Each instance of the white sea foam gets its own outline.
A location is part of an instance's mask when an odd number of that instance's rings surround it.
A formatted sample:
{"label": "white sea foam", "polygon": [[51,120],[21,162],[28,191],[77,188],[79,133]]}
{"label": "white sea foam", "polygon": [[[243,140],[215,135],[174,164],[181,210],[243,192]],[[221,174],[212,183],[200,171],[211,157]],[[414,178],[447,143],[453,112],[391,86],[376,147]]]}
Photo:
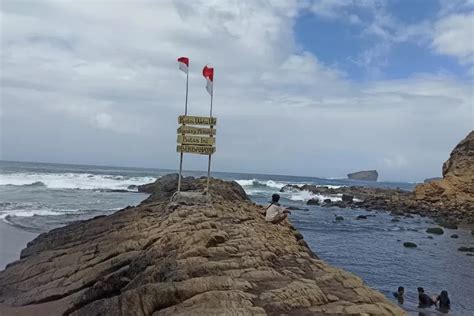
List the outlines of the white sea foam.
{"label": "white sea foam", "polygon": [[4,174],[0,175],[0,185],[14,185],[18,186],[25,185],[29,185],[40,182],[49,188],[54,189],[86,189],[90,190],[99,189],[127,189],[128,186],[133,185],[139,185],[153,182],[157,179],[153,177],[126,177],[118,175],[101,175],[86,173],[15,173],[13,174]]}
{"label": "white sea foam", "polygon": [[343,185],[331,185],[324,184],[320,185],[314,185],[317,187],[325,187],[333,189],[337,189],[342,187],[346,187]]}
{"label": "white sea foam", "polygon": [[286,183],[278,182],[271,180],[261,180],[253,179],[249,180],[245,179],[246,180],[235,180],[238,184],[244,187],[255,186],[264,186],[275,189],[280,189],[283,187],[289,183]]}
{"label": "white sea foam", "polygon": [[0,219],[5,219],[8,215],[18,217],[22,217],[43,216],[51,216],[64,215],[73,213],[77,213],[80,211],[78,210],[58,210],[56,211],[48,209],[40,209],[36,210],[17,210],[8,212],[4,212],[0,213]]}
{"label": "white sea foam", "polygon": [[329,199],[334,202],[342,200],[340,195],[336,195],[328,196],[319,194],[315,194],[309,191],[303,190],[302,191],[294,192],[287,192],[288,196],[288,200],[289,199],[293,201],[299,201],[306,202],[311,199],[318,199],[322,203],[325,199]]}

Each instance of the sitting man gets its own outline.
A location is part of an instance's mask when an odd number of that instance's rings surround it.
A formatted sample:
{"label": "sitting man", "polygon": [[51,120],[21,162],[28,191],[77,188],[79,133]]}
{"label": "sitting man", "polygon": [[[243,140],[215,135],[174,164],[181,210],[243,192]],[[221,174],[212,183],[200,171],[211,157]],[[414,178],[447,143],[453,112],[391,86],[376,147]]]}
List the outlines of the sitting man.
{"label": "sitting man", "polygon": [[281,222],[285,219],[287,218],[288,214],[292,214],[278,203],[280,198],[281,197],[277,194],[273,194],[272,196],[272,200],[271,204],[267,207],[266,211],[265,220],[274,224],[277,224]]}

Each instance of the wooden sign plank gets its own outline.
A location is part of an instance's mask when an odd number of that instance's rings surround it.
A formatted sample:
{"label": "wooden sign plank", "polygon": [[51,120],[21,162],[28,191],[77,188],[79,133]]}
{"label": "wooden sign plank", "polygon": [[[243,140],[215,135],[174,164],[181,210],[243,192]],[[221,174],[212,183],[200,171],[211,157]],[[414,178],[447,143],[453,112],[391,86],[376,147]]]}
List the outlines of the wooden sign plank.
{"label": "wooden sign plank", "polygon": [[196,136],[178,135],[177,140],[178,143],[185,145],[202,145],[211,146],[215,144],[215,138],[212,137]]}
{"label": "wooden sign plank", "polygon": [[212,128],[201,128],[189,126],[180,126],[177,131],[179,135],[180,134],[184,134],[199,135],[216,135],[216,129]]}
{"label": "wooden sign plank", "polygon": [[180,115],[178,119],[179,124],[199,125],[216,125],[217,118],[213,117],[208,117],[192,116],[188,116]]}
{"label": "wooden sign plank", "polygon": [[187,145],[177,145],[177,152],[182,152],[198,154],[209,155],[213,154],[215,152],[216,148],[211,146],[205,146]]}

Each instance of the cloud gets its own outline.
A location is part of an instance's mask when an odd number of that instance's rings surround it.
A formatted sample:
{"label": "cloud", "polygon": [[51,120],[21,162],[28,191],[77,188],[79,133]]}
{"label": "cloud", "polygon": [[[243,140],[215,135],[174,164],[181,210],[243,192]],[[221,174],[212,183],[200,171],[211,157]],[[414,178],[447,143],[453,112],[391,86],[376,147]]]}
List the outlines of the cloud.
{"label": "cloud", "polygon": [[452,14],[442,18],[435,24],[435,33],[432,44],[437,53],[455,57],[462,64],[468,65],[473,71],[474,63],[474,10],[473,12],[462,14]]}
{"label": "cloud", "polygon": [[[174,168],[176,164],[175,139],[177,116],[183,112],[185,77],[177,69],[176,57],[190,56],[189,114],[208,115],[209,99],[200,71],[203,64],[212,63],[216,68],[214,111],[218,119],[217,152],[214,161],[216,170],[330,176],[343,175],[351,171],[379,166],[382,179],[409,179],[427,177],[437,170],[453,146],[472,126],[472,90],[469,84],[447,75],[429,73],[398,80],[358,82],[349,79],[346,73],[322,62],[318,57],[296,43],[293,26],[301,11],[316,10],[307,1],[181,1],[81,2],[46,1],[25,4],[8,0],[2,3],[1,98],[1,155],[3,159],[36,160]],[[375,21],[381,28],[380,39],[386,35],[389,43],[402,39],[387,19]],[[346,1],[319,2],[318,12],[330,18]],[[187,169],[206,169],[202,157],[188,157],[185,164]],[[389,167],[381,162],[385,156],[390,158],[401,154],[408,163]],[[382,10],[382,1],[356,1],[369,10]],[[379,63],[382,57],[367,53],[367,65]]]}

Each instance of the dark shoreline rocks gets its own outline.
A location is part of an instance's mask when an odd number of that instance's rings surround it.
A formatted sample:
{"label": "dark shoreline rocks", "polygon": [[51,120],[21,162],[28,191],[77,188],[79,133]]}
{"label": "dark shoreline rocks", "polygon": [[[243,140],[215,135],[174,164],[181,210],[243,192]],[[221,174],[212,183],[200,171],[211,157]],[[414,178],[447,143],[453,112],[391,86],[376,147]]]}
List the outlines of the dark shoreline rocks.
{"label": "dark shoreline rocks", "polygon": [[207,179],[185,178],[183,188],[186,192],[175,195],[178,177],[173,175],[164,177],[151,184],[138,189],[150,193],[150,197],[137,207],[126,208],[111,215],[78,222],[42,234],[28,244],[21,254],[21,259],[8,265],[4,271],[0,271],[0,315],[154,315],[270,315],[287,314],[292,315],[351,314],[404,315],[403,311],[378,292],[365,285],[361,279],[348,272],[332,267],[318,258],[308,247],[301,234],[290,224],[275,225],[265,222],[262,208],[249,201],[242,188],[236,183],[212,179],[210,189],[211,196],[202,194]]}

